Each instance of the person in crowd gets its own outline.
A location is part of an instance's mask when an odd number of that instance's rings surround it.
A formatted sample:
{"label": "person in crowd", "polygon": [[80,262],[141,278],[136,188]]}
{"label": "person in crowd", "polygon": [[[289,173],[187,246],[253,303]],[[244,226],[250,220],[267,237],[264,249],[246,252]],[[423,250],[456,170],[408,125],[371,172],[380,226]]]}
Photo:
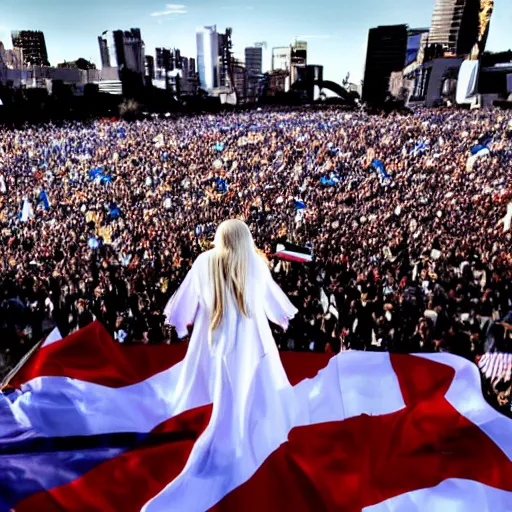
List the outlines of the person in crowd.
{"label": "person in crowd", "polygon": [[[163,310],[167,300],[178,288],[198,254],[211,247],[216,227],[227,218],[240,218],[249,225],[257,246],[265,251],[275,279],[300,312],[286,334],[273,330],[280,350],[337,351],[351,349],[402,352],[448,351],[471,359],[486,351],[512,351],[509,324],[503,322],[512,312],[512,231],[505,220],[512,197],[512,113],[496,110],[477,111],[421,110],[407,116],[373,117],[364,113],[308,108],[291,110],[270,110],[168,119],[150,119],[130,124],[123,122],[72,123],[0,130],[0,349],[2,365],[9,367],[56,325],[64,336],[96,319],[102,322],[119,343],[177,343],[176,333],[164,324]],[[312,262],[288,263],[276,258],[276,245],[289,242],[312,251]],[[490,138],[490,155],[467,165],[471,148]]]}

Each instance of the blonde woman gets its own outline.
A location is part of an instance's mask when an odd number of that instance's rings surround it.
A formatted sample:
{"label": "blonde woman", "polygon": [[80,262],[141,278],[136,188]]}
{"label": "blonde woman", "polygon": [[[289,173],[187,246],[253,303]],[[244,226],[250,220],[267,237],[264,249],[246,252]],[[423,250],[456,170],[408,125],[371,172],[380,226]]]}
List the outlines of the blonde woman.
{"label": "blonde woman", "polygon": [[241,220],[228,220],[220,225],[216,233],[213,249],[199,256],[182,284],[165,309],[167,323],[175,327],[180,337],[186,337],[190,325],[194,325],[186,357],[179,367],[176,381],[168,392],[174,395],[173,415],[205,404],[214,403],[208,427],[196,442],[183,472],[158,496],[145,507],[143,511],[164,510],[183,510],[181,502],[184,496],[197,495],[197,511],[205,511],[215,504],[216,496],[205,493],[202,483],[204,478],[218,478],[217,492],[226,492],[230,488],[232,476],[250,475],[268,449],[285,441],[297,408],[294,404],[295,396],[282,366],[277,348],[272,336],[269,321],[287,330],[289,320],[298,312],[273,279],[264,257],[257,250],[248,227]]}

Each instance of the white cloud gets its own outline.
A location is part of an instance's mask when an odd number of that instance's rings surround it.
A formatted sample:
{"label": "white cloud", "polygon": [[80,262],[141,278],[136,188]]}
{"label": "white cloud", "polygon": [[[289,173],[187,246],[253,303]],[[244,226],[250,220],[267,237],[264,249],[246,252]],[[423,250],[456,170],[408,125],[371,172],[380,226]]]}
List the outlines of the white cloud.
{"label": "white cloud", "polygon": [[166,6],[166,10],[163,11],[159,11],[151,13],[152,18],[153,17],[160,17],[181,14],[185,14],[188,12],[185,5],[179,4],[167,4]]}

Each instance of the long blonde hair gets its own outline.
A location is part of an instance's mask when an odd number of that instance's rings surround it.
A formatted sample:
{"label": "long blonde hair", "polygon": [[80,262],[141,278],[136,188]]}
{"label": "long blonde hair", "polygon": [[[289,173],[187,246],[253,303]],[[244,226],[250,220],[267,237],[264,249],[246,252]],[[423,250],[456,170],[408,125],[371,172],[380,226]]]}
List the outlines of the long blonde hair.
{"label": "long blonde hair", "polygon": [[210,262],[211,266],[211,275],[213,287],[213,306],[210,327],[210,334],[218,328],[224,316],[225,305],[228,293],[233,297],[241,313],[245,316],[249,316],[246,298],[246,276],[251,252],[255,250],[253,239],[248,227],[243,221],[232,219],[219,224],[215,237],[215,245]]}

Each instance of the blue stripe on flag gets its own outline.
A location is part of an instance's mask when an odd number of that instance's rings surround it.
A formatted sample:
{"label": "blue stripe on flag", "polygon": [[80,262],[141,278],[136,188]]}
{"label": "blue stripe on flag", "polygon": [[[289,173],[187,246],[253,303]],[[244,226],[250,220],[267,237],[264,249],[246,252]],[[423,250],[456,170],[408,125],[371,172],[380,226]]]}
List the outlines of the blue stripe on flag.
{"label": "blue stripe on flag", "polygon": [[182,431],[156,434],[120,433],[89,436],[45,438],[38,437],[12,443],[0,444],[0,512],[8,512],[18,503],[41,491],[45,491],[68,484],[84,475],[98,465],[133,449],[141,449],[166,443],[195,440],[196,432]]}

